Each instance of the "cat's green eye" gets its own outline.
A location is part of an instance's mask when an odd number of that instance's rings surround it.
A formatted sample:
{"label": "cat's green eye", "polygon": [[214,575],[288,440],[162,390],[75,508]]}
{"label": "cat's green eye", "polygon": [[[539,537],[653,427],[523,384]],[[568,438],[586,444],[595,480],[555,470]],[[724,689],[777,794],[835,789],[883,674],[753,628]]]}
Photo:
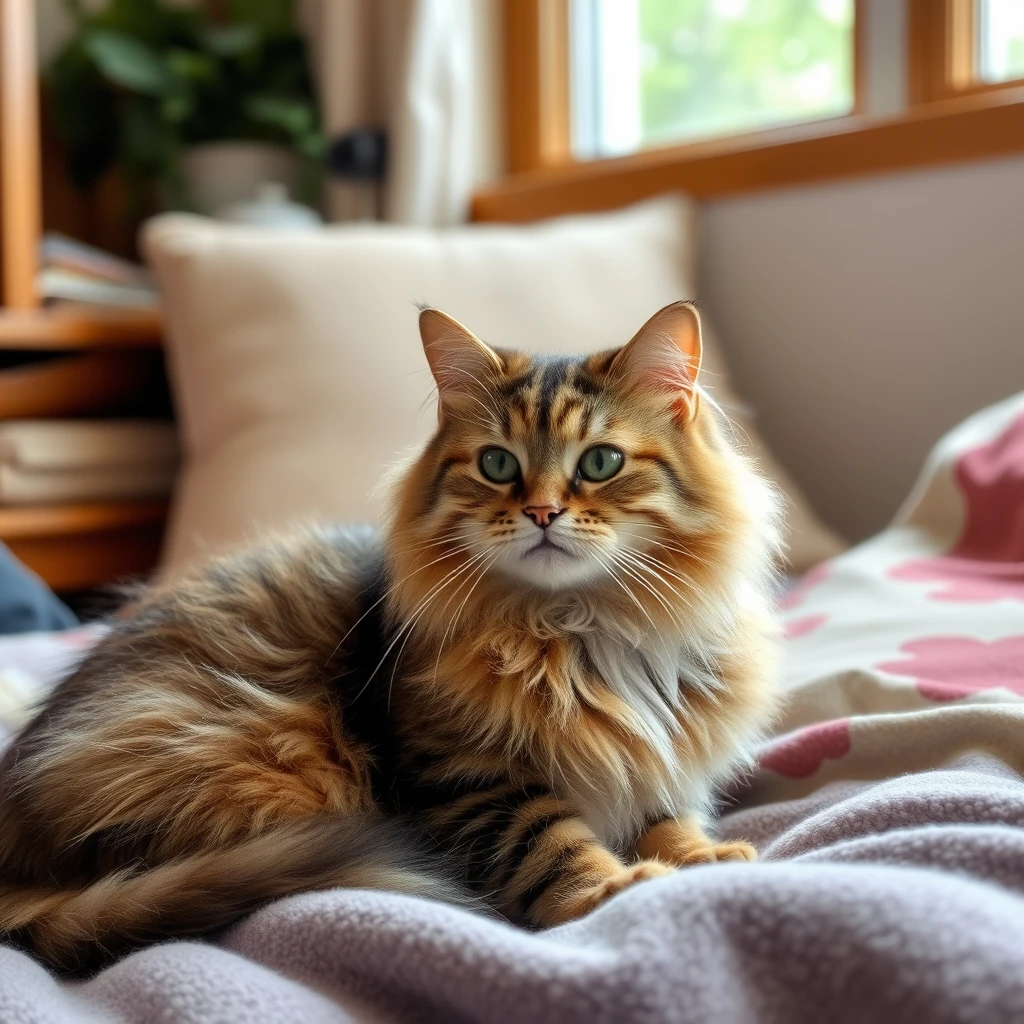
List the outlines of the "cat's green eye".
{"label": "cat's green eye", "polygon": [[596,446],[586,451],[581,458],[578,465],[578,472],[581,477],[592,482],[603,482],[614,476],[622,467],[624,460],[623,452],[609,446]]}
{"label": "cat's green eye", "polygon": [[485,449],[481,454],[479,463],[481,472],[487,479],[493,482],[502,484],[512,482],[519,474],[519,463],[515,456],[506,449],[496,447]]}

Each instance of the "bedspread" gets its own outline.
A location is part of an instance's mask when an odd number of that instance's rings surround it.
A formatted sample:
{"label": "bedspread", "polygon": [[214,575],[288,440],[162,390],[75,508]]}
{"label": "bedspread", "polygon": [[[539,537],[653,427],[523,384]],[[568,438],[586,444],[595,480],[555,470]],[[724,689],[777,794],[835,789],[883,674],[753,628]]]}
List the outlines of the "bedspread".
{"label": "bedspread", "polygon": [[[724,835],[752,839],[763,852],[760,863],[696,867],[628,889],[583,921],[534,935],[466,912],[406,897],[363,891],[333,891],[295,896],[264,907],[211,942],[173,942],[133,954],[88,981],[60,981],[20,953],[0,947],[0,1021],[681,1021],[919,1021],[1024,1022],[1024,398],[1023,394],[972,418],[941,441],[891,529],[809,574],[781,603],[786,636],[786,709],[753,777],[735,788],[720,825]],[[18,717],[18,693],[46,685],[52,673],[20,666],[21,690],[0,705],[0,719]]]}

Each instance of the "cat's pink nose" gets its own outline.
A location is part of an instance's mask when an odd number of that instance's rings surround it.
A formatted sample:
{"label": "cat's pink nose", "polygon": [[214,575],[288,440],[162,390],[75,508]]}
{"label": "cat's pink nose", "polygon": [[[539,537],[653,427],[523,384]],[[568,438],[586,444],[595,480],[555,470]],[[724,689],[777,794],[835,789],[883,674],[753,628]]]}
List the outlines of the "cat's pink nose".
{"label": "cat's pink nose", "polygon": [[528,506],[523,509],[524,514],[533,520],[536,525],[546,529],[556,517],[565,510],[556,506],[549,506]]}

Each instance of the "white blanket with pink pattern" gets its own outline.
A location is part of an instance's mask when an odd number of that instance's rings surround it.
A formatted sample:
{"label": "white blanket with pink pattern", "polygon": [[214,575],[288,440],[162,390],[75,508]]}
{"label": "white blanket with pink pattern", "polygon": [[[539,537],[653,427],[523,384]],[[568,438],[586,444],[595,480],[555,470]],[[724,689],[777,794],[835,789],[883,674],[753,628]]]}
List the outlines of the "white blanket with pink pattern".
{"label": "white blanket with pink pattern", "polygon": [[788,799],[813,791],[833,779],[875,779],[935,767],[968,751],[989,751],[1024,772],[1024,395],[1018,395],[967,420],[936,445],[914,490],[889,529],[838,558],[814,569],[780,602],[788,645],[785,678],[789,701],[776,738],[763,750],[755,788],[758,801]]}

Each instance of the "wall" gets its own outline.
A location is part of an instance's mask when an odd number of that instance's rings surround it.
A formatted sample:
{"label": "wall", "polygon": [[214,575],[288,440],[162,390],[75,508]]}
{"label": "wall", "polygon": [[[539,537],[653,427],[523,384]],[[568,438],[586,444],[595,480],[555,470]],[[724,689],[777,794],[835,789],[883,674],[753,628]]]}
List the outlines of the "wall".
{"label": "wall", "polygon": [[827,519],[855,539],[882,527],[905,497],[932,442],[972,411],[1024,388],[1024,157],[710,202],[702,209],[700,293],[730,354],[736,388],[759,409],[763,433]]}

